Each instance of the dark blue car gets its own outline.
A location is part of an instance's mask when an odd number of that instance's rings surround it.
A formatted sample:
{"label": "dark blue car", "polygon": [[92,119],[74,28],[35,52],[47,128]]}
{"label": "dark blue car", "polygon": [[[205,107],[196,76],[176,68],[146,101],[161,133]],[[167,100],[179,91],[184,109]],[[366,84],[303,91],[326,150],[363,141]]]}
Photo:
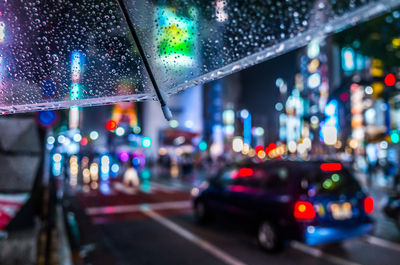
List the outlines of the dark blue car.
{"label": "dark blue car", "polygon": [[367,197],[355,179],[340,163],[278,161],[240,166],[233,166],[225,168],[215,177],[197,187],[192,190],[194,208],[196,217],[199,222],[204,222],[217,213],[223,213],[244,218],[248,224],[257,224],[257,238],[260,246],[264,249],[270,251],[278,250],[286,240],[299,240],[311,245],[340,241],[346,239],[363,235],[372,231],[373,227],[371,220],[367,215],[373,211],[373,201],[371,197]]}

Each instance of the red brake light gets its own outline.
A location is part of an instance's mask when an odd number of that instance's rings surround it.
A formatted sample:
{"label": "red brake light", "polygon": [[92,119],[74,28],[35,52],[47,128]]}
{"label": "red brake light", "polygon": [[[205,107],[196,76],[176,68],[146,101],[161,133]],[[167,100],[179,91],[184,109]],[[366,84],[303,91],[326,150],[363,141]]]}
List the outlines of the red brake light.
{"label": "red brake light", "polygon": [[371,214],[374,208],[374,201],[372,197],[366,197],[364,200],[364,211],[369,214],[370,212]]}
{"label": "red brake light", "polygon": [[315,218],[316,214],[313,206],[310,202],[304,201],[299,201],[295,203],[294,212],[294,217],[297,219],[311,219]]}
{"label": "red brake light", "polygon": [[320,166],[321,170],[326,171],[338,171],[342,169],[342,165],[339,163],[322,163]]}
{"label": "red brake light", "polygon": [[253,175],[254,171],[253,169],[249,168],[240,168],[238,174],[239,172],[239,176],[242,177],[247,177]]}

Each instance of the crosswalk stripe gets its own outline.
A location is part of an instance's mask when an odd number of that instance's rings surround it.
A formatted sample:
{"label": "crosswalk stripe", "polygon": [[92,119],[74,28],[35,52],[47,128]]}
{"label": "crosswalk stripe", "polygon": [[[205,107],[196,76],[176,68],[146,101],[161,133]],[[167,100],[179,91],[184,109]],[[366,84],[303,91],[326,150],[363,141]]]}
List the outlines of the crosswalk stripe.
{"label": "crosswalk stripe", "polygon": [[191,208],[191,201],[185,200],[187,201],[175,201],[169,202],[153,203],[145,204],[123,205],[112,206],[98,207],[91,207],[86,209],[86,214],[91,216],[94,215],[105,215],[123,213],[131,213],[140,211],[144,207],[154,210],[165,210],[180,209],[184,209]]}
{"label": "crosswalk stripe", "polygon": [[295,249],[310,255],[316,258],[321,258],[326,260],[332,263],[340,265],[359,265],[361,264],[355,262],[349,261],[339,257],[326,253],[321,250],[317,248],[312,247],[296,241],[292,241],[294,242],[291,242],[291,247]]}
{"label": "crosswalk stripe", "polygon": [[373,244],[382,247],[397,251],[400,251],[400,244],[386,240],[373,236],[366,236],[365,235],[364,240],[370,244]]}

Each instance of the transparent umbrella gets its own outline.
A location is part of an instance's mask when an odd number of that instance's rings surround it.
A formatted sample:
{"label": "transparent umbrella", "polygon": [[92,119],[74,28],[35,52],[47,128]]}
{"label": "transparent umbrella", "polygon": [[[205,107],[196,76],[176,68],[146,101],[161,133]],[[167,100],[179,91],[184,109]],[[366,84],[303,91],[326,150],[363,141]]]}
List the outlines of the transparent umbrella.
{"label": "transparent umbrella", "polygon": [[335,32],[369,19],[398,6],[400,0],[314,0],[174,0],[170,1],[144,0],[137,1],[113,0],[79,0],[49,1],[24,0],[20,1],[0,1],[0,114],[49,109],[56,109],[79,105],[97,105],[123,101],[139,101],[157,98],[164,105],[163,95],[170,95],[187,88],[216,79],[279,55]]}

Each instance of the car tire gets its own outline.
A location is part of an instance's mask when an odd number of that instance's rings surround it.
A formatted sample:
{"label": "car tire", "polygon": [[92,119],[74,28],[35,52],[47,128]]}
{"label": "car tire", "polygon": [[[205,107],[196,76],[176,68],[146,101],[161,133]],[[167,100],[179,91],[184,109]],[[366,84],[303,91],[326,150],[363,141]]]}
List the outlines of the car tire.
{"label": "car tire", "polygon": [[197,201],[194,205],[194,212],[195,218],[197,223],[202,224],[203,224],[207,223],[210,219],[210,215],[205,203],[204,202],[200,200],[201,201]]}
{"label": "car tire", "polygon": [[268,221],[264,221],[259,224],[257,232],[257,240],[260,247],[264,250],[268,252],[277,252],[281,250],[283,246],[281,239],[280,239],[275,225]]}

